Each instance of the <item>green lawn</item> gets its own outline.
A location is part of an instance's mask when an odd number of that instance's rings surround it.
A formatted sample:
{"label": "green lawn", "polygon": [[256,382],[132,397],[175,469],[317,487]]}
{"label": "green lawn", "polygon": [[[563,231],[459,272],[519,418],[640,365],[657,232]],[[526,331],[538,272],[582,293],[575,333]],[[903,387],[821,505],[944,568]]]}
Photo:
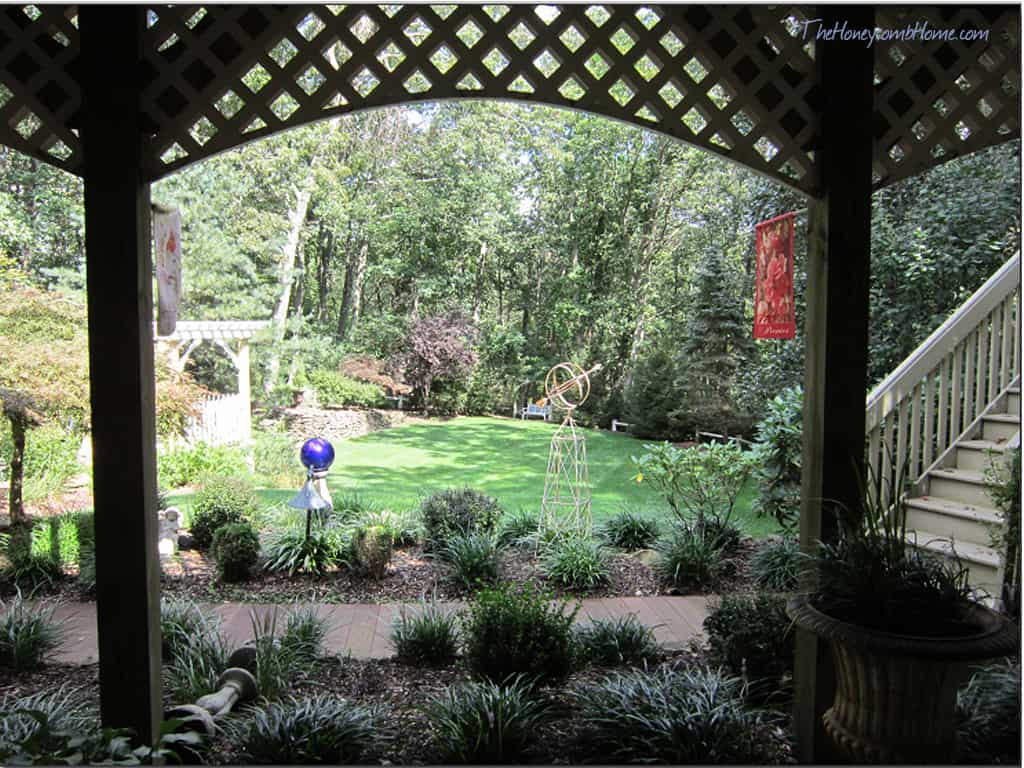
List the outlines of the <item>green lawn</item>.
{"label": "green lawn", "polygon": [[[497,498],[507,512],[522,509],[539,511],[544,485],[550,438],[557,426],[543,422],[483,417],[461,417],[449,420],[386,429],[364,437],[338,443],[328,482],[332,495],[357,494],[381,505],[397,509],[414,508],[429,493],[449,487],[471,486]],[[626,506],[660,512],[664,506],[650,485],[635,482],[630,456],[642,453],[644,443],[626,435],[585,429],[594,522],[600,522]],[[750,535],[763,536],[779,530],[774,522],[756,517],[749,508],[757,493],[752,483],[743,491],[736,520]],[[297,474],[295,489],[260,491],[267,504],[286,501],[297,489],[301,476]],[[187,501],[187,497],[177,497],[176,502]]]}

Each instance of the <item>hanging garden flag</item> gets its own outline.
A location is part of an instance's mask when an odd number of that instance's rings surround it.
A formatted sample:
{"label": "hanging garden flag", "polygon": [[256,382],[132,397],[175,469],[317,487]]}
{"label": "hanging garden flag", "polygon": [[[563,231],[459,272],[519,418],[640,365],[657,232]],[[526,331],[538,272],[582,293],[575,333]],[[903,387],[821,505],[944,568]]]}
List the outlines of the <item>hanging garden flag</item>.
{"label": "hanging garden flag", "polygon": [[170,335],[175,330],[180,297],[181,275],[181,228],[180,213],[176,210],[171,210],[156,208],[153,214],[153,233],[156,252],[155,256],[157,276],[158,303],[157,332],[160,336]]}
{"label": "hanging garden flag", "polygon": [[756,225],[756,272],[754,338],[769,339],[793,339],[795,334],[794,284],[793,277],[794,211]]}

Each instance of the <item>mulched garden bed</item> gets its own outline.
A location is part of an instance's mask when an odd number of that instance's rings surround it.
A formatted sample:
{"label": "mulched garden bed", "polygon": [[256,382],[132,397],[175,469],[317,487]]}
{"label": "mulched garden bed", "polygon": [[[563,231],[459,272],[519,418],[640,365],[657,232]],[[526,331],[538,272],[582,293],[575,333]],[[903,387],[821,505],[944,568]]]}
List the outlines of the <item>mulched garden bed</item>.
{"label": "mulched garden bed", "polygon": [[[245,583],[229,584],[220,582],[212,565],[203,553],[184,550],[164,565],[162,593],[204,602],[284,602],[298,600],[312,600],[331,603],[366,603],[411,602],[436,593],[438,600],[457,600],[467,597],[467,591],[447,580],[443,566],[435,564],[418,545],[396,549],[385,579],[375,580],[356,575],[347,570],[332,570],[320,579],[302,574],[290,577],[285,574],[263,573]],[[502,576],[507,583],[533,583],[565,597],[621,597],[688,594],[703,594],[699,589],[686,592],[662,584],[650,566],[652,552],[616,553],[611,556],[611,578],[607,585],[585,592],[568,592],[549,583],[541,572],[536,554],[527,548],[506,550],[502,555]],[[748,589],[749,584],[748,561],[756,545],[754,539],[743,540],[729,558],[735,564],[735,571],[710,592],[730,592]]]}

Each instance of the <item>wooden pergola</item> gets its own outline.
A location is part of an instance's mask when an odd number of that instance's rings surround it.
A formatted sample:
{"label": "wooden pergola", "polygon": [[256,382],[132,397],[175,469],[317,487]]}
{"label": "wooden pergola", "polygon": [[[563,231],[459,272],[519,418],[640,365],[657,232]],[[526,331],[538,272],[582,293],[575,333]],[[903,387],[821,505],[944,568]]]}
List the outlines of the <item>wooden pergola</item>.
{"label": "wooden pergola", "polygon": [[[156,732],[161,715],[150,230],[150,183],[186,165],[277,131],[360,109],[439,99],[484,98],[536,102],[592,112],[661,132],[731,159],[804,193],[810,199],[801,539],[804,544],[834,536],[831,520],[821,518],[821,498],[853,505],[864,454],[871,192],[943,162],[1020,136],[1020,7],[966,7],[582,5],[102,6],[17,5],[0,8],[0,142],[84,178],[93,430],[101,712],[107,725],[133,727],[145,738]],[[803,760],[827,759],[818,723],[831,698],[829,660],[812,635],[798,635],[795,730]]]}

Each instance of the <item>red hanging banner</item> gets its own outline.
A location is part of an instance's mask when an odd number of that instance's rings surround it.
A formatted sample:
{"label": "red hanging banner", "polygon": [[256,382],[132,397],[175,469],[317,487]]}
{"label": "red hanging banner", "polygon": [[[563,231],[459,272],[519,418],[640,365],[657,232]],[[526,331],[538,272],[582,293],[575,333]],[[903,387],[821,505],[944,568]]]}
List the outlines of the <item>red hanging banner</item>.
{"label": "red hanging banner", "polygon": [[793,276],[794,224],[795,212],[790,212],[756,225],[756,270],[754,338],[767,339],[792,339],[795,335],[794,283]]}

